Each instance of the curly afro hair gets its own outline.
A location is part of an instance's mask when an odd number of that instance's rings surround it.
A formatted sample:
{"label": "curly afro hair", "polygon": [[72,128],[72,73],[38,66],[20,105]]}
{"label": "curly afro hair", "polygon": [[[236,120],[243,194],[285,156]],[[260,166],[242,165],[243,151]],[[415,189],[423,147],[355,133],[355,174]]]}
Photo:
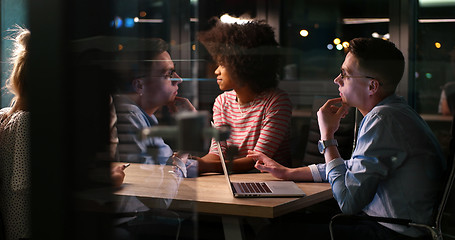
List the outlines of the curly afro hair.
{"label": "curly afro hair", "polygon": [[218,18],[214,18],[214,25],[210,30],[199,33],[199,40],[206,48],[215,61],[226,68],[235,77],[239,84],[244,84],[249,86],[254,92],[259,93],[269,89],[276,88],[278,84],[278,74],[280,63],[280,57],[278,44],[272,27],[263,21],[249,21],[245,24],[229,23],[223,23]]}

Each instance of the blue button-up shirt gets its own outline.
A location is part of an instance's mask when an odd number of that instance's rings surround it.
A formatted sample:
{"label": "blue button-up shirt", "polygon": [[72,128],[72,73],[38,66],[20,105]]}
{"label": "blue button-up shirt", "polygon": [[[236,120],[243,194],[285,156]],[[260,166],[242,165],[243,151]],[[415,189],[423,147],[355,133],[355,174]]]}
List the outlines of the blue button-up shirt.
{"label": "blue button-up shirt", "polygon": [[167,145],[161,137],[150,137],[143,140],[140,138],[138,132],[145,128],[158,125],[158,120],[153,114],[149,116],[145,111],[135,104],[132,100],[125,96],[121,95],[114,96],[114,100],[117,116],[117,127],[119,142],[118,148],[121,161],[130,162],[154,164],[165,164],[172,155],[173,152],[169,145]]}
{"label": "blue button-up shirt", "polygon": [[[418,223],[430,224],[435,206],[438,201],[438,195],[443,185],[441,181],[442,172],[446,167],[446,162],[438,142],[431,130],[424,120],[400,97],[393,95],[385,99],[376,106],[365,116],[360,125],[356,146],[350,160],[335,159],[326,164],[314,165],[310,166],[314,180],[327,181],[332,185],[333,194],[343,213],[354,214],[362,211],[368,215],[386,217],[410,219]],[[417,229],[404,227],[398,225],[382,224],[396,231],[409,236],[417,236],[422,234]]]}

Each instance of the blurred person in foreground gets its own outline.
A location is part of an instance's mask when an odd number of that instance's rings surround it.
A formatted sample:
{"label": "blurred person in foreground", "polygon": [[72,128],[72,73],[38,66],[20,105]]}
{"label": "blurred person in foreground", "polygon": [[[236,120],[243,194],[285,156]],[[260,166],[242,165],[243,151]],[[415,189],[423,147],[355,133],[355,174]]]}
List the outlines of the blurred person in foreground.
{"label": "blurred person in foreground", "polygon": [[29,79],[27,72],[27,68],[29,64],[29,43],[31,35],[29,30],[18,26],[15,30],[14,47],[12,55],[13,68],[9,78],[7,79],[6,86],[14,96],[11,102],[11,107],[4,108],[0,110],[0,160],[2,164],[0,171],[1,180],[0,183],[0,211],[4,228],[4,232],[6,239],[31,238],[31,205],[30,201],[31,195],[31,190],[30,121],[29,100],[26,93],[27,86]]}
{"label": "blurred person in foreground", "polygon": [[[330,182],[334,197],[343,213],[409,219],[416,223],[431,224],[433,212],[437,206],[446,162],[438,142],[428,125],[406,102],[402,97],[397,96],[395,92],[404,70],[404,58],[400,50],[390,41],[379,39],[357,38],[350,41],[350,45],[339,75],[334,80],[340,92],[340,98],[328,100],[318,111],[318,121],[321,135],[320,150],[327,163],[297,168],[286,168],[261,153],[251,151],[248,156],[257,159],[256,168],[282,179],[301,181]],[[348,239],[425,239],[425,235],[420,228],[366,221],[340,227],[335,229],[336,235],[349,236]],[[340,157],[334,135],[339,126],[340,119],[344,117],[350,107],[356,107],[364,117],[360,124],[355,148],[350,159],[345,160]],[[328,227],[320,235],[328,238]]]}
{"label": "blurred person in foreground", "polygon": [[[11,59],[13,66],[10,76],[6,82],[6,88],[14,95],[11,103],[11,107],[7,107],[0,110],[0,160],[2,163],[0,170],[0,213],[4,231],[5,239],[26,239],[31,238],[31,169],[32,162],[31,155],[31,141],[30,132],[31,114],[29,105],[30,101],[26,92],[32,79],[28,73],[30,51],[29,47],[31,36],[31,32],[26,28],[16,26],[13,30],[13,34],[14,46]],[[102,177],[102,180],[114,186],[120,186],[123,182],[125,175],[123,165],[111,167],[109,177]]]}

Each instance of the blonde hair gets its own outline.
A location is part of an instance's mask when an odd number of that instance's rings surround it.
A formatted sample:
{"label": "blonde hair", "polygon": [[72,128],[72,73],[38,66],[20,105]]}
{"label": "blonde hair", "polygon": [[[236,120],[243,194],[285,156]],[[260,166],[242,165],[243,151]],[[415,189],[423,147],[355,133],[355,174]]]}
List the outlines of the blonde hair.
{"label": "blonde hair", "polygon": [[19,26],[15,26],[17,27],[13,30],[15,33],[13,37],[14,43],[14,49],[13,47],[11,62],[13,63],[13,67],[10,76],[6,81],[6,87],[14,96],[11,102],[11,108],[10,113],[20,110],[27,110],[27,97],[25,93],[26,89],[27,73],[27,68],[29,56],[29,43],[31,35],[30,31],[27,29]]}

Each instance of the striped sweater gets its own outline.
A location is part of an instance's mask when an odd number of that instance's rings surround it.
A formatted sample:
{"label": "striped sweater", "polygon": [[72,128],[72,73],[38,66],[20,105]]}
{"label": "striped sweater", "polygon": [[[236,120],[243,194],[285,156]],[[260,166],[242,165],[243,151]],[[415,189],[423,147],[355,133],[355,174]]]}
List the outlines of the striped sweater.
{"label": "striped sweater", "polygon": [[[213,108],[213,121],[216,127],[224,125],[228,125],[231,129],[231,133],[230,138],[225,142],[230,146],[236,146],[239,150],[237,158],[245,157],[250,149],[261,152],[282,164],[289,166],[291,161],[290,154],[290,125],[292,110],[292,105],[287,93],[279,89],[275,89],[261,93],[251,102],[241,106],[237,101],[235,90],[225,92],[216,98]],[[210,149],[210,153],[219,155],[213,140]],[[222,145],[222,150],[225,155],[226,145]]]}

